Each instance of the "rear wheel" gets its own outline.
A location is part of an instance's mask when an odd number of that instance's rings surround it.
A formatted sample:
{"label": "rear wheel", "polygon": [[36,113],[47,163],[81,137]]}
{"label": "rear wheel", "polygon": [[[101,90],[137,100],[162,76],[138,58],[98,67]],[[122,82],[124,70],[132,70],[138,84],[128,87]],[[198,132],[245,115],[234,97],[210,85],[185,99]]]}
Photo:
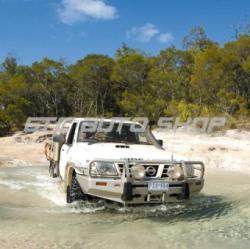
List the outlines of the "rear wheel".
{"label": "rear wheel", "polygon": [[75,172],[74,172],[72,176],[72,181],[70,186],[67,186],[66,197],[66,199],[67,203],[71,203],[75,201],[84,200],[88,199],[87,198],[87,197],[82,191],[77,179]]}

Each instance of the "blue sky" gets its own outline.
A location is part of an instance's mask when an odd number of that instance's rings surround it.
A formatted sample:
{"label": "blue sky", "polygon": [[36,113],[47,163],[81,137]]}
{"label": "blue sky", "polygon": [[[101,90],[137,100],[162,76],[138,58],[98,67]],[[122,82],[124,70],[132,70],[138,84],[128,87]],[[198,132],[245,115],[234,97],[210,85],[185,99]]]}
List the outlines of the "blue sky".
{"label": "blue sky", "polygon": [[173,45],[181,49],[183,38],[193,26],[202,25],[206,30],[208,36],[221,44],[231,39],[233,35],[232,25],[240,24],[250,20],[248,16],[250,12],[250,0],[211,0],[207,1],[195,0],[177,0],[173,1],[167,0],[51,0],[0,0],[0,62],[8,55],[16,56],[20,64],[29,64],[46,56],[55,59],[63,58],[68,63],[72,63],[90,53],[100,53],[113,56],[116,50],[124,41],[130,46],[143,50],[149,54],[157,54],[160,50]]}

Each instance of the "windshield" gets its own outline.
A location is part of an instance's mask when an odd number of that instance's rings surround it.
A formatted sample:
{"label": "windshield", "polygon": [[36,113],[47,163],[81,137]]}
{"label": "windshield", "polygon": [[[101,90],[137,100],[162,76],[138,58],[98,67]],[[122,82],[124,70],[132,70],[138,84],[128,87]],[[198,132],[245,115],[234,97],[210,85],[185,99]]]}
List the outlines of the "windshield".
{"label": "windshield", "polygon": [[[77,141],[80,142],[107,142],[122,143],[137,144],[150,145],[154,145],[154,140],[147,131],[131,131],[131,128],[132,124],[128,124],[124,123],[120,129],[119,124],[120,123],[114,123],[112,128],[108,130],[108,126],[109,127],[113,125],[109,122],[104,122],[101,127],[103,129],[101,130],[94,126],[95,122],[93,121],[84,121],[80,124]],[[136,128],[140,127],[138,124]],[[108,131],[104,131],[105,128]],[[90,131],[87,130],[92,130]]]}

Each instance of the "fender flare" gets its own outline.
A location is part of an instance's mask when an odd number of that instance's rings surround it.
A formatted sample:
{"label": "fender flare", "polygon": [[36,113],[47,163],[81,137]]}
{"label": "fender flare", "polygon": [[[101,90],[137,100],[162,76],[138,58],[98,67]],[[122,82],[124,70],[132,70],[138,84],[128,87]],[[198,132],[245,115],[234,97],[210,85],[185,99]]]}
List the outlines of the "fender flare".
{"label": "fender flare", "polygon": [[64,184],[64,188],[65,192],[67,191],[67,187],[71,185],[73,173],[75,171],[73,167],[69,162],[66,167],[65,173]]}
{"label": "fender flare", "polygon": [[51,144],[48,142],[46,142],[44,148],[44,153],[46,157],[47,160],[50,160],[50,158],[48,154],[48,150],[51,149]]}

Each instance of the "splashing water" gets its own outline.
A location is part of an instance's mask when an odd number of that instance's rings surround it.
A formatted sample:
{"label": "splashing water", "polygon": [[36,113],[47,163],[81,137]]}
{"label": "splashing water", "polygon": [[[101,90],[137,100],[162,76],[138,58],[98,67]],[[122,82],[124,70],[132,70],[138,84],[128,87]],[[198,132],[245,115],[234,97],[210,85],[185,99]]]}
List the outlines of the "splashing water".
{"label": "splashing water", "polygon": [[207,172],[204,191],[186,203],[148,206],[122,207],[115,203],[106,202],[102,200],[94,202],[76,202],[69,205],[65,203],[65,195],[59,180],[48,178],[47,167],[31,167],[0,168],[0,248],[108,248],[229,248],[250,248],[250,177],[234,173],[226,173],[221,171]]}

